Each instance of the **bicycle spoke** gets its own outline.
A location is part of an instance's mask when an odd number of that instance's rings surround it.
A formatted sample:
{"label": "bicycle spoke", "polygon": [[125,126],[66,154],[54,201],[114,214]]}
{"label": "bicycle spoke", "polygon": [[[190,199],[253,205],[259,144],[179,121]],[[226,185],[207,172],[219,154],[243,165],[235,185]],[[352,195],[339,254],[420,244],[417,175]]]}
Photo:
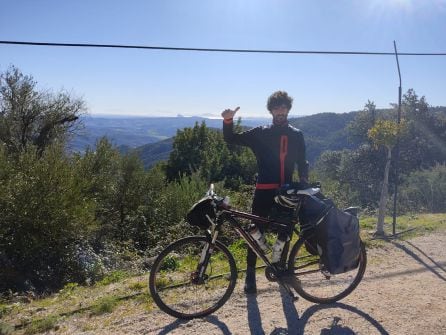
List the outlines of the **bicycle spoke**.
{"label": "bicycle spoke", "polygon": [[341,299],[349,294],[359,284],[365,270],[366,262],[366,257],[365,250],[362,245],[361,257],[359,266],[355,269],[344,273],[334,275],[327,272],[323,266],[318,255],[309,255],[304,245],[304,240],[297,242],[296,246],[293,250],[293,254],[290,254],[290,261],[289,266],[293,268],[295,276],[299,279],[300,283],[298,290],[299,294],[306,299],[318,303],[330,303]]}
{"label": "bicycle spoke", "polygon": [[[227,299],[235,286],[236,274],[235,262],[227,249],[217,243],[205,267],[201,265],[206,255],[203,251],[207,250],[207,240],[203,237],[192,237],[181,240],[168,247],[155,262],[151,273],[150,288],[155,301],[161,309],[174,316],[184,318],[191,318],[209,314],[220,307]],[[205,270],[201,277],[198,275]]]}

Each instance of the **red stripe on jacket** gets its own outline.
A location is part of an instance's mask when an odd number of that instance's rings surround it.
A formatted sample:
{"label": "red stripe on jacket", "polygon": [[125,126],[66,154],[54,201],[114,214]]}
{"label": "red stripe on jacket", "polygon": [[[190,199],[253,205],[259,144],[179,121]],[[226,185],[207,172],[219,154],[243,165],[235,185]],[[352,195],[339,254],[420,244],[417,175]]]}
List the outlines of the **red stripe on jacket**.
{"label": "red stripe on jacket", "polygon": [[280,182],[282,186],[285,182],[285,159],[287,155],[288,149],[288,136],[284,135],[282,135],[280,139]]}

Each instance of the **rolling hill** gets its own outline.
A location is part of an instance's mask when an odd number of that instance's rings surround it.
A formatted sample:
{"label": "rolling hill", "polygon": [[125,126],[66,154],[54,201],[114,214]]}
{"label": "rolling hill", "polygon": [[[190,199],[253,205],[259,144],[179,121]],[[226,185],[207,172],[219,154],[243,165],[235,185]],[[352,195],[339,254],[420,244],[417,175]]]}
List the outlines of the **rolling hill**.
{"label": "rolling hill", "polygon": [[[355,146],[347,141],[346,125],[353,120],[356,114],[355,112],[341,114],[329,113],[319,114],[290,119],[290,123],[297,128],[301,129],[304,133],[307,146],[307,157],[310,162],[314,162],[321,153],[326,150],[339,150],[345,148],[351,148]],[[143,161],[146,168],[149,167],[158,161],[168,159],[172,147],[173,139],[170,139],[158,142],[146,144],[135,149]],[[206,119],[206,124],[211,128],[221,129],[222,120],[212,120],[208,123]],[[251,125],[255,122],[250,122],[251,124],[249,128],[255,125],[267,124],[266,120],[256,120],[257,124]],[[241,124],[246,125],[246,123],[243,119]]]}

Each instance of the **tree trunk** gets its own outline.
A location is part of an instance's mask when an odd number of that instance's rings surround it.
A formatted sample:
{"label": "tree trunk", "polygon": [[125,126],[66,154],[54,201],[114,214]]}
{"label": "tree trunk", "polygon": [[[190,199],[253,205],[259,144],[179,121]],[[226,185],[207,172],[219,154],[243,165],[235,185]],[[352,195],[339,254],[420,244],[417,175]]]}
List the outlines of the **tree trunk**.
{"label": "tree trunk", "polygon": [[383,182],[380,199],[379,206],[378,219],[376,231],[375,235],[383,236],[385,235],[384,230],[384,221],[386,209],[387,200],[388,196],[388,181],[389,173],[391,162],[391,147],[386,145],[387,153],[387,158],[386,162]]}

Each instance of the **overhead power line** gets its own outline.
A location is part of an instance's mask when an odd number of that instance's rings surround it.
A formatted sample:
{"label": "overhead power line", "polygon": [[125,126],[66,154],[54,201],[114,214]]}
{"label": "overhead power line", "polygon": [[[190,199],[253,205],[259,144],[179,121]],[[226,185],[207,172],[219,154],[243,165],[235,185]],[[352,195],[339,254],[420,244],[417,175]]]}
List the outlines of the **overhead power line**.
{"label": "overhead power line", "polygon": [[[260,53],[283,54],[321,54],[344,55],[366,55],[389,56],[394,56],[395,52],[379,52],[357,51],[327,51],[305,50],[272,50],[250,49],[234,49],[212,48],[171,47],[152,46],[132,45],[108,44],[69,43],[32,42],[29,41],[0,41],[0,44],[18,45],[37,46],[62,47],[77,47],[100,48],[140,49],[153,50],[180,51],[205,52],[248,53]],[[399,56],[446,56],[446,53],[425,53],[399,52]]]}

